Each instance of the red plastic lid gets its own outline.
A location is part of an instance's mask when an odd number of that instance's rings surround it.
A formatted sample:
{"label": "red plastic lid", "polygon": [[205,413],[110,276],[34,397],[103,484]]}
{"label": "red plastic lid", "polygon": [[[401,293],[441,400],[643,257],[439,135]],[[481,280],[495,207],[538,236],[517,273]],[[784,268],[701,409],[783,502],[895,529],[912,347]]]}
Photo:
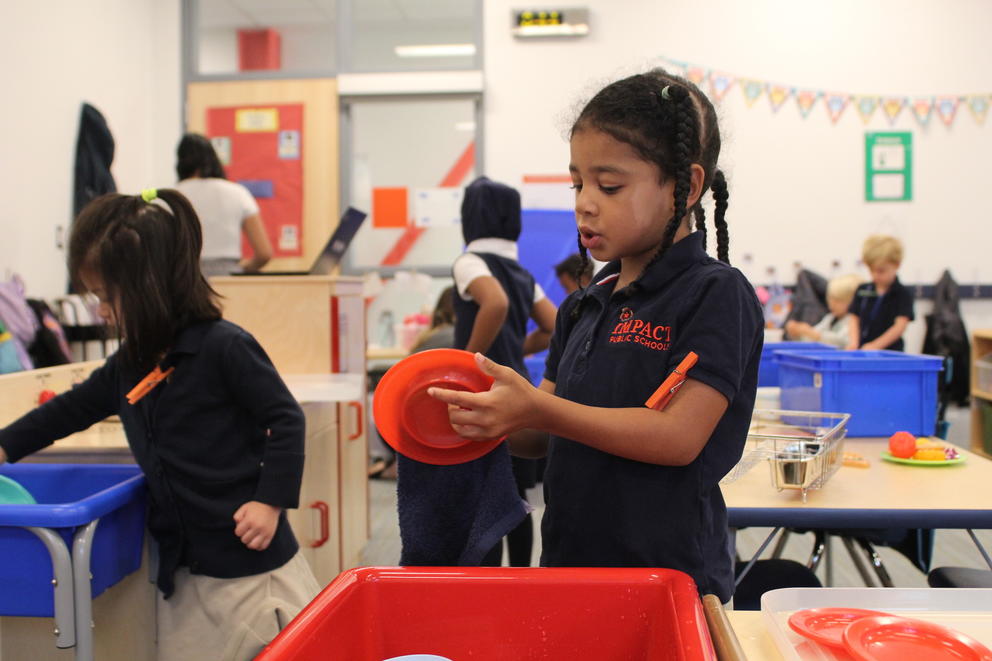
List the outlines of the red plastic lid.
{"label": "red plastic lid", "polygon": [[376,388],[373,403],[373,413],[376,426],[383,439],[397,452],[415,460],[436,465],[450,465],[468,462],[485,455],[501,443],[503,439],[487,441],[474,441],[460,437],[450,425],[447,405],[427,394],[428,387],[438,387],[479,393],[489,389],[494,380],[479,369],[471,352],[452,349],[436,349],[413,354],[393,365],[382,378]]}
{"label": "red plastic lid", "polygon": [[975,639],[943,626],[919,620],[893,616],[874,616],[860,619],[852,623],[843,634],[845,646],[850,654],[859,660],[872,661],[992,661],[992,651]]}
{"label": "red plastic lid", "polygon": [[795,632],[816,642],[828,646],[841,648],[845,646],[843,638],[844,632],[850,624],[865,617],[884,616],[889,614],[878,611],[853,608],[816,608],[797,611],[789,617],[788,624]]}

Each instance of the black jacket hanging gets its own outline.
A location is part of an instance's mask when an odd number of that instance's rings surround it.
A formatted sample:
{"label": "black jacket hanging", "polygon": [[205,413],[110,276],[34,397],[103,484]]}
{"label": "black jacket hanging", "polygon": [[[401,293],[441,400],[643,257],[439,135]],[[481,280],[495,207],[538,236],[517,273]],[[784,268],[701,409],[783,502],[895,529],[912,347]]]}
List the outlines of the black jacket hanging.
{"label": "black jacket hanging", "polygon": [[114,155],[115,143],[106,121],[102,114],[93,106],[83,102],[80,116],[79,131],[77,139],[74,175],[74,195],[73,218],[78,215],[81,210],[89,201],[105,193],[116,192],[116,186],[110,170]]}
{"label": "black jacket hanging", "polygon": [[798,272],[795,291],[792,297],[792,308],[786,321],[798,321],[805,322],[811,325],[816,325],[828,312],[826,301],[827,280],[818,274],[807,269],[803,269]]}
{"label": "black jacket hanging", "polygon": [[[944,383],[941,389],[941,411],[950,401],[962,406],[968,402],[970,383],[970,343],[959,307],[959,287],[948,270],[944,270],[934,289],[933,313],[926,315],[926,331],[922,351],[926,354],[945,356],[951,359],[949,383]],[[944,373],[941,378],[945,380],[949,376]]]}

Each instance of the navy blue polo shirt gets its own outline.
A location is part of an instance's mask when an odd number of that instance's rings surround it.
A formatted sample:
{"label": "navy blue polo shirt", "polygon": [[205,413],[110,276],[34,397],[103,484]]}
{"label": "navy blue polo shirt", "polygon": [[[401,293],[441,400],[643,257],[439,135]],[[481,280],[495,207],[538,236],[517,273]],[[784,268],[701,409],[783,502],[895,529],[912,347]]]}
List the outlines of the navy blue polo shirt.
{"label": "navy blue polo shirt", "polygon": [[82,383],[37,408],[0,431],[0,444],[12,462],[114,414],[119,414],[133,455],[146,477],[149,493],[148,529],[159,544],[158,586],[167,597],[173,592],[173,570],[184,564],[193,573],[222,578],[236,578],[280,568],[299,548],[283,511],[273,540],[265,551],[249,550],[234,533],[233,513],[244,503],[253,500],[284,508],[297,508],[304,461],[304,418],[301,410],[256,339],[239,327],[222,319],[195,324],[181,331],[162,363],[176,366],[173,373],[134,405],[127,403],[126,394],[143,378],[115,353]]}
{"label": "navy blue polo shirt", "polygon": [[[873,282],[860,285],[849,310],[859,318],[860,326],[860,346],[879,337],[893,325],[897,317],[902,316],[908,317],[911,322],[914,318],[914,298],[911,290],[903,285],[897,277],[889,289],[880,296]],[[904,341],[901,337],[885,349],[899,351],[904,350]]]}
{"label": "navy blue polo shirt", "polygon": [[688,376],[711,386],[726,397],[730,405],[698,457],[687,466],[661,466],[630,460],[560,437],[551,437],[544,485],[546,505],[542,526],[543,545],[542,566],[630,566],[680,569],[693,577],[701,593],[714,593],[727,602],[734,590],[733,560],[725,506],[718,482],[741,457],[753,408],[763,336],[763,314],[752,287],[739,271],[706,255],[698,232],[679,241],[633,285],[615,293],[620,262],[609,263],[594,279],[594,284],[568,298],[560,309],[544,376],[555,384],[556,395],[585,405],[616,408],[640,407],[691,350],[700,356]]}

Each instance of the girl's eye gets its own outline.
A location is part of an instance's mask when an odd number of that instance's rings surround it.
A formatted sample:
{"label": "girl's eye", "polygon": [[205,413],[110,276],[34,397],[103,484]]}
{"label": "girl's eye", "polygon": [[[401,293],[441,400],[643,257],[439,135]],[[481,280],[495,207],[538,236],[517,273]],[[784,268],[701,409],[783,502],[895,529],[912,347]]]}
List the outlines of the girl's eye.
{"label": "girl's eye", "polygon": [[569,187],[573,190],[577,191],[577,192],[582,190],[582,184],[580,183],[573,183],[573,185]]}
{"label": "girl's eye", "polygon": [[621,186],[605,186],[601,185],[600,188],[605,194],[610,195],[617,193],[620,190]]}

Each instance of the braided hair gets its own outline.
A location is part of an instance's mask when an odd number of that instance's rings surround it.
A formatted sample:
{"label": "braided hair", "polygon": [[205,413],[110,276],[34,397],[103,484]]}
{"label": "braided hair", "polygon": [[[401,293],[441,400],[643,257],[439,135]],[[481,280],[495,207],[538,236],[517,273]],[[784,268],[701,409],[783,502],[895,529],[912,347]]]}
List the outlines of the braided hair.
{"label": "braided hair", "polygon": [[[631,146],[645,160],[658,166],[663,178],[674,177],[674,213],[665,228],[661,243],[651,262],[659,260],[671,246],[680,225],[687,213],[693,213],[696,229],[703,233],[704,249],[706,239],[705,214],[699,200],[690,210],[687,206],[691,183],[691,166],[698,163],[704,171],[701,195],[712,188],[716,203],[714,216],[717,238],[717,257],[728,264],[729,238],[725,216],[729,194],[725,176],[716,168],[721,144],[715,109],[706,96],[690,81],[657,68],[645,73],[632,76],[615,82],[602,89],[583,109],[571,129],[571,135],[585,129],[595,129]],[[578,236],[578,245],[583,264],[588,263],[588,254]]]}

